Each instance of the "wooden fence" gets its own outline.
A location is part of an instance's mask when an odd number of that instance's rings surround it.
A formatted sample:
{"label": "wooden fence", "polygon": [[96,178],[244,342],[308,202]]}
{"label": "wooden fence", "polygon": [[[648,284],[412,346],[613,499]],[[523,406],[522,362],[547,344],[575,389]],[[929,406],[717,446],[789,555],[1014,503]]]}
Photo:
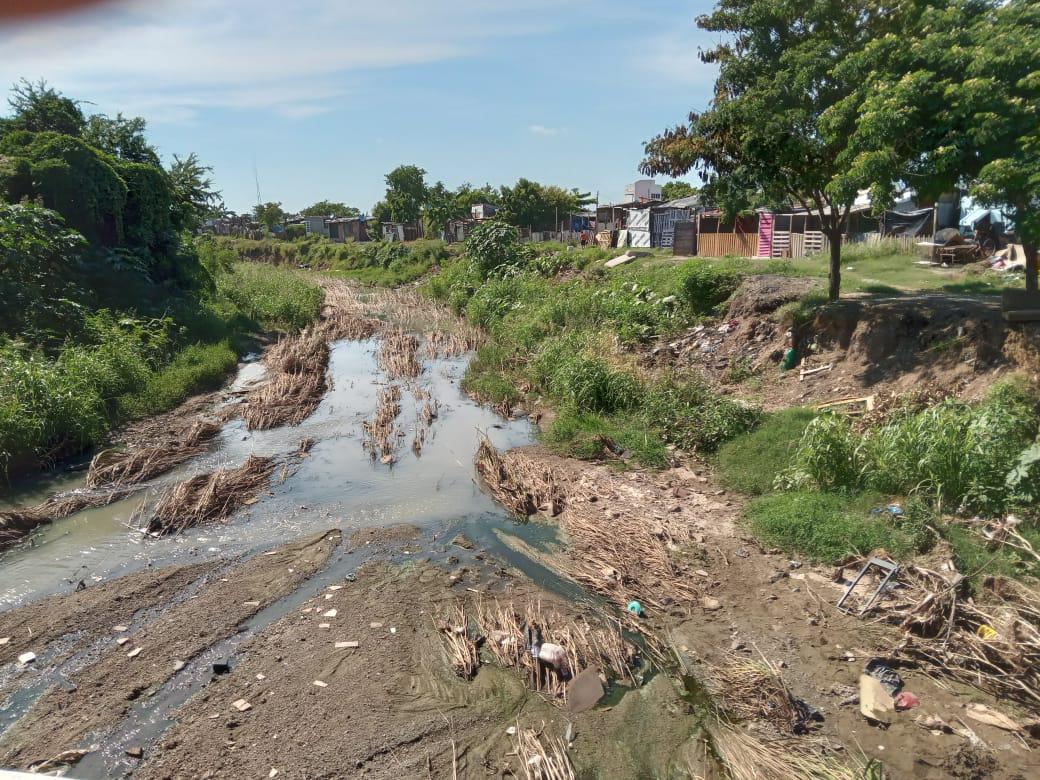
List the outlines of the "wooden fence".
{"label": "wooden fence", "polygon": [[754,257],[757,251],[758,239],[757,233],[701,233],[698,237],[698,255],[706,257],[738,256],[749,257]]}

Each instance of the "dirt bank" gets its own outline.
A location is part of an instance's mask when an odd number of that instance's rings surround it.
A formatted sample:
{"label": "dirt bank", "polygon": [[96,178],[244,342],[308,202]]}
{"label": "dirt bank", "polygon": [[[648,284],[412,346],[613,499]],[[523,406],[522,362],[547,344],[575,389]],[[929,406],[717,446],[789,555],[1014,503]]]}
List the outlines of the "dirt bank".
{"label": "dirt bank", "polygon": [[[640,599],[646,611],[640,625],[674,652],[682,667],[709,681],[716,667],[736,657],[767,661],[780,670],[793,695],[824,716],[803,739],[838,756],[865,755],[883,762],[889,778],[974,777],[964,767],[980,756],[988,777],[1025,778],[1040,771],[1034,742],[1024,731],[1016,734],[973,720],[965,705],[979,702],[1027,722],[1030,716],[1009,704],[946,679],[935,669],[903,663],[897,667],[907,689],[920,697],[920,707],[896,715],[887,730],[868,723],[856,706],[857,682],[867,660],[894,650],[904,638],[895,629],[839,612],[834,606],[844,590],[831,569],[814,567],[763,548],[744,534],[737,520],[741,499],[718,488],[708,470],[695,463],[656,474],[620,473],[603,466],[562,459],[534,447],[504,453],[503,459],[522,500],[546,495],[543,481],[530,475],[553,473],[556,518],[569,544],[542,559],[618,602]],[[603,541],[594,570],[582,566],[587,554],[582,545],[572,546],[568,529],[592,523]],[[644,581],[639,573],[650,558],[667,554],[676,579]],[[920,727],[920,717],[938,717],[960,733],[942,733]],[[688,542],[677,544],[681,526],[685,526]],[[648,538],[657,539],[658,550],[648,552]],[[750,733],[771,733],[763,723]]]}
{"label": "dirt bank", "polygon": [[[766,275],[747,278],[729,303],[725,314],[717,323],[696,328],[655,346],[647,358],[652,364],[697,367],[705,371],[722,392],[760,399],[770,409],[824,402],[843,397],[874,394],[881,398],[919,391],[936,396],[956,395],[969,398],[981,396],[998,376],[1017,370],[1036,371],[1038,344],[1035,334],[1024,334],[1019,326],[1010,329],[1001,317],[999,299],[960,297],[943,294],[917,294],[894,297],[851,295],[838,302],[817,308],[808,321],[798,324],[794,308],[812,287],[810,280]],[[799,367],[783,374],[779,369],[792,329]],[[800,379],[800,369],[823,369]]]}
{"label": "dirt bank", "polygon": [[[640,777],[665,774],[678,763],[695,723],[681,715],[685,707],[671,681],[659,676],[647,688],[627,694],[614,706],[574,716],[529,692],[520,676],[486,663],[470,682],[452,672],[434,617],[471,593],[461,586],[452,587],[445,572],[430,566],[395,568],[376,563],[361,570],[355,580],[337,583],[239,649],[242,657],[230,675],[218,679],[176,713],[177,723],[134,775],[146,778],[232,778],[245,777],[326,778],[360,776],[377,778],[525,776],[516,756],[516,739],[506,730],[535,728],[547,738],[563,739],[571,722],[573,764],[591,776]],[[542,600],[574,613],[575,609],[528,585],[492,588],[490,593],[509,604]],[[232,704],[242,699],[251,706],[243,712]],[[357,646],[336,648],[336,642],[357,642]]]}
{"label": "dirt bank", "polygon": [[[295,590],[327,561],[339,539],[339,532],[328,532],[293,543],[254,558],[223,572],[209,574],[195,596],[164,610],[152,623],[113,635],[112,647],[93,664],[71,678],[72,689],[54,686],[0,739],[0,764],[23,767],[82,746],[85,739],[102,735],[121,721],[134,701],[149,695],[177,672],[176,664],[188,661],[216,642],[235,633],[238,625],[267,605]],[[116,639],[126,637],[128,641],[118,645]]]}

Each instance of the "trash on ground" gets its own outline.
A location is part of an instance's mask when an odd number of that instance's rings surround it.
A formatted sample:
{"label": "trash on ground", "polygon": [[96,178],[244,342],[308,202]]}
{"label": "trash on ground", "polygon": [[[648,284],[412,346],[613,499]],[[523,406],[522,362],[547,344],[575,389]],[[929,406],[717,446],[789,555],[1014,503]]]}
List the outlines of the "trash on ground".
{"label": "trash on ground", "polygon": [[879,658],[872,658],[867,663],[864,669],[864,673],[878,680],[887,693],[894,696],[902,690],[903,686],[903,681],[899,675],[885,662]]}
{"label": "trash on ground", "polygon": [[585,712],[595,706],[603,697],[605,690],[598,669],[590,667],[584,670],[573,678],[567,686],[567,706],[569,711],[573,713]]}
{"label": "trash on ground", "polygon": [[336,609],[330,609],[322,614],[322,617],[331,618],[336,617],[338,613]]}
{"label": "trash on ground", "polygon": [[229,658],[213,662],[212,667],[213,674],[220,675],[228,674],[231,670],[231,666]]}
{"label": "trash on ground", "polygon": [[355,649],[359,647],[359,641],[341,641],[335,643],[335,649]]}
{"label": "trash on ground", "polygon": [[243,699],[239,699],[231,703],[232,707],[240,712],[244,712],[249,710],[253,707],[247,700]]}
{"label": "trash on ground", "polygon": [[867,674],[861,674],[859,680],[859,691],[860,713],[870,720],[887,724],[891,722],[890,713],[895,712],[895,703],[893,698],[878,679]]}
{"label": "trash on ground", "polygon": [[116,639],[117,645],[121,646],[129,642],[130,641],[128,637],[120,637]]}
{"label": "trash on ground", "polygon": [[136,647],[127,654],[127,658],[131,659],[136,657],[142,652],[143,648],[141,647]]}
{"label": "trash on ground", "polygon": [[920,705],[920,701],[916,695],[908,691],[902,691],[896,695],[894,700],[897,711],[902,711],[914,708]]}
{"label": "trash on ground", "polygon": [[143,750],[141,746],[137,745],[133,745],[125,750],[125,754],[131,758],[137,759],[141,759],[143,756]]}
{"label": "trash on ground", "polygon": [[321,680],[314,680],[313,683],[314,686],[322,688],[327,688],[328,684],[325,682]]}
{"label": "trash on ground", "polygon": [[953,728],[941,718],[935,715],[920,714],[914,722],[921,727],[932,732],[935,735],[946,734],[950,734],[954,732]]}
{"label": "trash on ground", "polygon": [[885,574],[879,581],[877,587],[871,596],[864,602],[859,611],[859,617],[866,613],[888,585],[890,581],[899,571],[899,564],[877,558],[870,558],[859,573],[849,585],[836,605],[839,610],[849,615],[852,609],[844,605],[857,586],[868,574],[873,567],[879,569]]}
{"label": "trash on ground", "polygon": [[639,601],[633,600],[628,603],[627,608],[627,612],[637,617],[643,617],[643,607]]}
{"label": "trash on ground", "polygon": [[1010,717],[985,705],[984,704],[969,704],[966,709],[966,714],[971,718],[977,721],[1006,731],[1019,732],[1023,730],[1023,726]]}
{"label": "trash on ground", "polygon": [[31,652],[26,652],[18,656],[18,662],[23,665],[27,665],[34,662],[37,658],[35,653]]}
{"label": "trash on ground", "polygon": [[701,599],[701,607],[707,611],[715,611],[722,608],[722,604],[717,598],[706,596]]}

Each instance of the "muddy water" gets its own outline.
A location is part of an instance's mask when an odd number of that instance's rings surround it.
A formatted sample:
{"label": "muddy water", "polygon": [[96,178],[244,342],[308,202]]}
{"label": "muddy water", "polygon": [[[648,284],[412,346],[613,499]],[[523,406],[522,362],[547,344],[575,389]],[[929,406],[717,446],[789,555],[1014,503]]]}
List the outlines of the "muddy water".
{"label": "muddy water", "polygon": [[[477,487],[472,460],[480,436],[485,433],[497,447],[517,446],[532,440],[532,428],[524,419],[508,423],[464,396],[458,386],[469,357],[425,360],[423,374],[402,393],[401,427],[405,430],[396,462],[388,466],[373,460],[362,447],[362,422],[374,413],[377,390],[385,381],[376,368],[376,340],[333,343],[329,369],[331,388],[314,414],[298,426],[249,433],[240,420],[228,423],[209,451],[150,485],[148,490],[109,506],[83,512],[47,526],[25,543],[0,556],[0,610],[54,592],[150,565],[247,553],[330,527],[341,527],[346,535],[357,528],[409,523],[420,527],[428,541],[463,526],[482,546],[508,549],[495,543],[494,530],[519,532],[535,545],[548,539],[545,531],[534,526],[520,529]],[[304,437],[316,441],[308,456],[297,466],[276,470],[268,495],[224,524],[197,528],[182,536],[149,540],[131,527],[134,512],[166,485],[196,473],[242,463],[250,454],[284,456],[294,452]],[[85,474],[81,472],[55,475],[16,488],[3,498],[3,506],[27,506],[58,491],[81,488]],[[425,388],[439,404],[439,414],[429,431],[420,456],[409,449],[421,404],[414,395],[415,386]],[[243,365],[233,387],[244,387],[263,379],[262,366],[254,362]]]}

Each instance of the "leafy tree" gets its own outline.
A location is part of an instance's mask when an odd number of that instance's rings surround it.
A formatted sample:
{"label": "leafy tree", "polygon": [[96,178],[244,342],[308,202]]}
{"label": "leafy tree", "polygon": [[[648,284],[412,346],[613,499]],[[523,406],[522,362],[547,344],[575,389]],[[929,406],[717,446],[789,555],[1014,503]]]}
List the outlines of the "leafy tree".
{"label": "leafy tree", "polygon": [[589,193],[581,193],[576,189],[567,190],[553,185],[545,186],[521,177],[513,187],[502,186],[499,216],[505,222],[520,227],[528,227],[534,230],[557,230],[560,223],[567,215],[580,209],[593,201]]}
{"label": "leafy tree", "polygon": [[904,0],[897,4],[879,4],[871,0],[852,0],[842,3],[806,3],[799,0],[721,0],[713,13],[697,19],[701,29],[720,34],[723,41],[701,55],[706,62],[719,63],[719,73],[710,107],[702,113],[690,113],[687,123],[666,131],[646,144],[643,173],[681,176],[696,168],[704,182],[704,195],[731,216],[751,205],[792,202],[817,215],[830,244],[829,299],[839,298],[841,276],[841,242],[856,193],[881,181],[891,190],[892,183],[879,178],[876,172],[852,167],[863,148],[855,133],[864,106],[865,86],[869,76],[858,57],[876,39],[898,41],[926,8],[936,5],[918,0]]}
{"label": "leafy tree", "polygon": [[69,229],[57,213],[35,205],[11,205],[0,203],[0,297],[5,303],[0,309],[0,333],[11,335],[39,335],[44,331],[59,328],[63,322],[77,313],[77,307],[66,298],[75,296],[70,271],[78,253],[87,244],[81,235]]}
{"label": "leafy tree", "polygon": [[424,214],[430,233],[439,233],[447,229],[450,222],[464,215],[468,209],[461,203],[457,192],[450,191],[443,182],[439,181],[427,189],[426,201],[424,205]]}
{"label": "leafy tree", "polygon": [[206,219],[221,215],[224,210],[220,192],[214,189],[210,176],[212,168],[202,164],[195,153],[190,153],[187,157],[181,158],[175,155],[168,171],[174,204],[174,224],[179,229],[195,230]]}
{"label": "leafy tree", "polygon": [[334,202],[326,200],[322,200],[312,205],[300,210],[299,214],[303,216],[350,217],[356,217],[360,215],[360,210],[355,207],[349,206],[341,202]]}
{"label": "leafy tree", "polygon": [[52,131],[66,135],[80,136],[85,129],[86,121],[79,102],[65,96],[47,85],[43,79],[35,84],[23,78],[12,87],[12,95],[9,99],[9,105],[13,112],[13,117],[6,122],[6,130],[26,130],[32,132]]}
{"label": "leafy tree", "polygon": [[686,181],[672,181],[665,183],[662,187],[662,197],[664,201],[670,201],[691,196],[697,193],[698,189]]}
{"label": "leafy tree", "polygon": [[518,231],[515,227],[495,219],[480,223],[468,235],[465,242],[466,254],[474,271],[484,279],[502,266],[515,262],[520,245]]}
{"label": "leafy tree", "polygon": [[468,213],[472,206],[485,203],[493,205],[498,205],[501,200],[500,192],[489,184],[485,184],[483,187],[475,188],[469,183],[463,183],[456,191],[456,199],[460,206]]}
{"label": "leafy tree", "polygon": [[377,226],[385,222],[393,222],[390,208],[385,200],[381,200],[374,205],[371,212],[370,221]]}
{"label": "leafy tree", "polygon": [[390,212],[390,221],[399,222],[413,222],[419,220],[426,199],[427,187],[425,181],[426,170],[414,165],[401,165],[385,176],[387,187],[385,200]]}
{"label": "leafy tree", "polygon": [[161,166],[158,154],[153,146],[148,143],[145,137],[146,123],[142,117],[126,118],[119,112],[114,119],[102,114],[95,114],[88,118],[82,134],[83,140],[95,147],[118,158],[134,162],[147,164],[157,168]]}
{"label": "leafy tree", "polygon": [[259,204],[254,208],[253,215],[255,220],[266,226],[269,231],[272,231],[275,226],[284,223],[287,216],[280,202],[268,202],[263,204]]}
{"label": "leafy tree", "polygon": [[864,88],[863,114],[855,130],[854,145],[866,151],[850,162],[854,175],[909,180],[920,190],[932,195],[958,187],[966,188],[980,204],[1008,209],[1027,253],[1027,288],[1037,290],[1036,253],[1040,238],[1040,30],[1040,6],[1030,0],[958,0],[931,6],[920,18],[916,29],[899,39],[880,39],[865,48],[853,70],[872,74]]}

